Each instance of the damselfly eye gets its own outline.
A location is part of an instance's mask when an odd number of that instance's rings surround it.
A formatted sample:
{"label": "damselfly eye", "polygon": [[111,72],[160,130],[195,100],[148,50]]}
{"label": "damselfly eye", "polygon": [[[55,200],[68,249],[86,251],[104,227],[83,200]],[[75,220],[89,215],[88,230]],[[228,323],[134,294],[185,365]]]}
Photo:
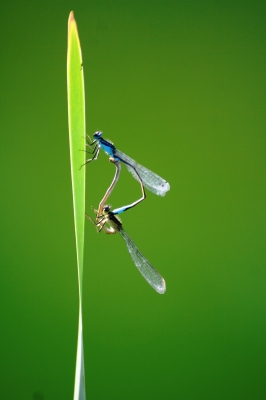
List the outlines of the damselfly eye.
{"label": "damselfly eye", "polygon": [[109,205],[105,205],[107,206],[104,206],[103,210],[106,212],[109,212],[111,208],[111,206]]}
{"label": "damselfly eye", "polygon": [[100,131],[96,131],[93,136],[95,138],[93,139],[98,139],[102,136],[102,132]]}

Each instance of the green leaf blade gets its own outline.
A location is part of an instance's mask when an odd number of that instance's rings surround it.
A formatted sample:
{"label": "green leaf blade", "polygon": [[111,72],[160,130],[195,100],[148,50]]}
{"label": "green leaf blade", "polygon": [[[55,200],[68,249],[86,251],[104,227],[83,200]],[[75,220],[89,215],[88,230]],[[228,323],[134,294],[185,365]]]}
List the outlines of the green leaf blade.
{"label": "green leaf blade", "polygon": [[86,400],[85,389],[84,357],[83,346],[82,309],[82,288],[83,266],[84,240],[85,212],[85,167],[80,168],[85,162],[85,135],[86,131],[85,126],[85,104],[84,81],[81,50],[77,27],[73,12],[69,14],[68,27],[67,73],[68,111],[69,133],[71,174],[72,182],[73,203],[76,244],[78,273],[79,299],[79,321],[77,351],[74,396],[74,400]]}
{"label": "green leaf blade", "polygon": [[85,103],[84,82],[81,51],[77,28],[73,12],[71,12],[69,17],[68,28],[68,45],[67,68],[68,104],[69,134],[71,169],[74,213],[75,231],[76,237],[77,255],[80,289],[80,296],[82,292],[82,283],[83,259],[84,243],[84,226],[85,222],[84,218],[85,212],[85,174],[86,168],[80,168],[85,162],[85,154],[84,150],[85,146]]}

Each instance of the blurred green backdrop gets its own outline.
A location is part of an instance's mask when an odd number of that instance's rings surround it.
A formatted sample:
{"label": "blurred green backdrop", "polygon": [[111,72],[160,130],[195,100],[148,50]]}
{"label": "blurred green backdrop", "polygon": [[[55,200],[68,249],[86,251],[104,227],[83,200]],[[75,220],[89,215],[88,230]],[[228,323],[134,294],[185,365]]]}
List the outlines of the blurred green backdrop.
{"label": "blurred green backdrop", "polygon": [[[169,181],[172,189],[163,199],[147,193],[147,200],[123,216],[124,227],[143,253],[166,279],[168,291],[162,297],[153,291],[136,270],[120,237],[97,234],[90,222],[86,223],[86,238],[84,280],[84,340],[87,399],[204,399],[261,400],[266,398],[266,281],[265,262],[266,84],[265,80],[266,6],[264,1],[128,1],[113,0],[22,2],[12,0],[1,5],[1,120],[1,267],[0,271],[1,357],[0,399],[44,400],[73,399],[78,315],[78,291],[69,158],[66,85],[67,22],[70,10],[74,10],[82,46],[86,92],[87,133],[101,130],[117,147]],[[87,211],[92,215],[114,174],[114,168],[103,153],[98,161],[87,166]],[[110,200],[115,208],[140,198],[140,186],[123,167],[119,183]]]}

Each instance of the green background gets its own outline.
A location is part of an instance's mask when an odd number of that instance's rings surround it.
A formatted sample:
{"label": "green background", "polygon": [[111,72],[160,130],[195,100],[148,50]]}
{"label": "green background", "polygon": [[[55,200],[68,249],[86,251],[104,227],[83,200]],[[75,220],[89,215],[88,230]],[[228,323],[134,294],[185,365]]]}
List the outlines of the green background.
{"label": "green background", "polygon": [[[120,149],[169,181],[172,189],[163,199],[148,192],[146,201],[124,215],[123,226],[144,254],[166,279],[167,292],[162,297],[152,290],[134,267],[123,241],[118,235],[97,235],[93,226],[86,220],[84,279],[84,338],[87,399],[201,399],[264,400],[266,396],[266,283],[265,261],[266,85],[265,79],[266,9],[265,1],[105,1],[24,2],[12,0],[1,5],[1,62],[0,66],[1,116],[1,263],[0,276],[1,354],[0,399],[68,400],[73,398],[78,318],[78,290],[69,157],[66,80],[67,23],[69,12],[74,9],[81,42],[85,77],[87,132],[91,135],[98,129]],[[100,154],[99,160],[87,166],[86,211],[92,215],[113,177],[114,169],[105,154]],[[120,179],[110,201],[115,208],[136,200],[141,194],[139,185],[123,167]]]}

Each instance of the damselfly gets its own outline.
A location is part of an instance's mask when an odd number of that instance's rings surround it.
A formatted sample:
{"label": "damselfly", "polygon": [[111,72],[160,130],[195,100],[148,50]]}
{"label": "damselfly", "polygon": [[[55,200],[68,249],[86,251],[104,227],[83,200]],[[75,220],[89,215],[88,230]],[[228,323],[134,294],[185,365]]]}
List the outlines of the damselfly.
{"label": "damselfly", "polygon": [[[168,182],[153,172],[149,170],[145,167],[139,164],[131,158],[122,152],[117,149],[110,141],[105,140],[102,136],[102,132],[98,131],[94,133],[92,142],[87,142],[86,146],[90,147],[94,145],[92,152],[93,156],[91,159],[86,160],[84,165],[92,161],[97,159],[101,148],[115,161],[120,161],[124,163],[135,179],[139,180],[139,176],[140,177],[145,187],[152,192],[157,195],[164,196],[166,192],[170,190],[170,186]],[[90,140],[92,139],[87,135]]]}
{"label": "damselfly", "polygon": [[[113,159],[109,159],[115,164],[116,168],[115,176],[102,201],[100,202],[98,210],[95,210],[96,214],[96,222],[89,216],[86,213],[86,217],[97,227],[99,232],[103,229],[108,234],[114,234],[119,233],[125,241],[130,255],[135,265],[146,280],[158,293],[163,294],[166,290],[165,280],[161,276],[138,249],[132,240],[125,231],[120,220],[115,216],[131,208],[143,200],[143,197],[130,205],[118,208],[111,211],[111,206],[104,204],[117,182],[121,167],[120,162]],[[105,226],[109,223],[109,227]],[[144,192],[143,185],[142,187]]]}

